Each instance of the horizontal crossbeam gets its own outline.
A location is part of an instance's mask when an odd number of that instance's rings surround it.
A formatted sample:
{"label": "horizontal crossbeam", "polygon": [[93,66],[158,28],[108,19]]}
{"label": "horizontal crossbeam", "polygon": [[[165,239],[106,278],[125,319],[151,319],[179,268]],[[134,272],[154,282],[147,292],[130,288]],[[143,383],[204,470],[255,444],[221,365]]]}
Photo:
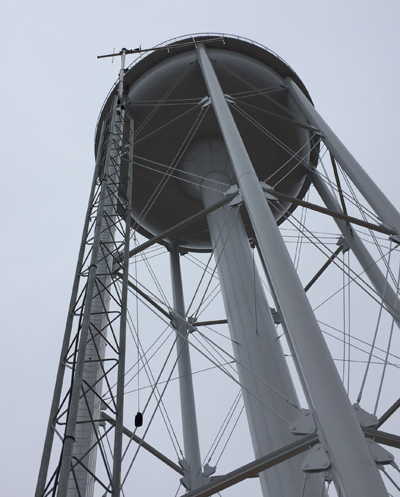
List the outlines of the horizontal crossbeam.
{"label": "horizontal crossbeam", "polygon": [[375,442],[383,444],[392,447],[400,449],[400,436],[385,432],[371,428],[363,427],[363,431],[366,437],[373,439]]}
{"label": "horizontal crossbeam", "polygon": [[330,216],[336,218],[341,219],[349,223],[355,224],[384,234],[390,235],[394,235],[397,233],[391,229],[381,225],[377,225],[336,211],[335,212],[328,209],[306,201],[296,198],[288,196],[271,189],[272,190],[267,189],[269,194],[275,197],[279,200],[288,201],[296,205],[302,206],[310,209]]}
{"label": "horizontal crossbeam", "polygon": [[227,319],[223,319],[219,320],[215,320],[207,321],[196,322],[192,325],[196,327],[201,326],[210,326],[215,325],[226,324],[228,323]]}
{"label": "horizontal crossbeam", "polygon": [[302,438],[297,441],[239,468],[227,474],[214,479],[209,483],[195,490],[187,492],[183,497],[207,497],[215,494],[243,480],[256,476],[263,471],[303,452],[318,442],[318,437],[315,433]]}
{"label": "horizontal crossbeam", "polygon": [[[152,238],[147,241],[129,252],[129,256],[131,257],[139,253],[153,245],[169,237],[173,234],[194,223],[219,208],[225,205],[231,201],[237,194],[231,194],[233,195],[228,195],[220,201],[207,208],[202,210],[196,214],[177,224],[159,235]],[[118,261],[123,258],[122,254],[118,259]]]}

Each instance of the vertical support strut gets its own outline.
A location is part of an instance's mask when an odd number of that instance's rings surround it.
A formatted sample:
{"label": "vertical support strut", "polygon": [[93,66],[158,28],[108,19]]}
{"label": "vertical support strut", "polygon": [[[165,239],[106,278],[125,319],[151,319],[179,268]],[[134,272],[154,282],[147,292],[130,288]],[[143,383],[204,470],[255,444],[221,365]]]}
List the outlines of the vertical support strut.
{"label": "vertical support strut", "polygon": [[322,133],[322,140],[341,166],[382,221],[393,228],[399,233],[400,231],[400,214],[394,206],[373,181],[340,140],[301,91],[291,78],[286,77],[285,80],[289,93],[310,124],[316,127]]}
{"label": "vertical support strut", "polygon": [[181,462],[185,472],[185,476],[182,480],[183,485],[189,490],[193,490],[201,486],[207,481],[202,472],[199,442],[192,375],[186,318],[180,263],[180,259],[179,248],[175,245],[170,245],[171,276],[172,280],[174,313],[173,318],[177,337],[176,341],[178,360],[179,381],[181,404],[184,451],[185,461]]}
{"label": "vertical support strut", "polygon": [[114,441],[113,475],[112,486],[112,497],[120,497],[121,479],[122,449],[123,433],[124,426],[123,424],[125,373],[126,345],[126,334],[127,312],[129,272],[129,254],[130,232],[132,213],[132,193],[133,171],[133,155],[134,123],[130,119],[130,140],[127,188],[126,192],[125,219],[125,234],[123,258],[123,270],[121,296],[121,315],[119,345],[119,355],[117,379],[117,388],[116,411]]}
{"label": "vertical support strut", "polygon": [[211,62],[203,45],[198,44],[198,59],[213,106],[255,234],[284,318],[305,384],[315,412],[318,431],[322,443],[330,455],[333,467],[338,476],[339,482],[346,497],[361,495],[365,497],[387,497],[387,493],[375,463],[371,455],[359,424],[341,381],[338,373],[285,245],[282,239],[236,125],[228,106]]}

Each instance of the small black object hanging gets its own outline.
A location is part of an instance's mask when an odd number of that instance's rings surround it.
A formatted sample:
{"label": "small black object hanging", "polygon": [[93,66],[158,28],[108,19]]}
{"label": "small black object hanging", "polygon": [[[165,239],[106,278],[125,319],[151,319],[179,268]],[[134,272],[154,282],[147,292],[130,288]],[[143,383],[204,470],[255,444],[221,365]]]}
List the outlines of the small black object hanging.
{"label": "small black object hanging", "polygon": [[141,427],[143,424],[143,416],[141,412],[138,412],[135,417],[135,427]]}

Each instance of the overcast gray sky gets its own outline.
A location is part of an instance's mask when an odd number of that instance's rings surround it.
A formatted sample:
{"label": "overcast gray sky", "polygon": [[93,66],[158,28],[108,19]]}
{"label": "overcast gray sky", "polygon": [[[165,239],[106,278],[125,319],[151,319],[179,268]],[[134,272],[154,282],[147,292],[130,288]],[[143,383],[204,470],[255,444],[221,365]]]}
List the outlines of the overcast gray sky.
{"label": "overcast gray sky", "polygon": [[149,47],[173,37],[198,32],[230,33],[250,38],[275,51],[300,75],[319,111],[389,197],[399,207],[398,117],[400,113],[400,33],[399,29],[400,5],[397,0],[279,0],[229,0],[147,2],[91,0],[83,1],[16,1],[3,3],[0,25],[2,73],[1,86],[2,191],[1,202],[3,240],[1,247],[3,266],[0,364],[2,400],[0,415],[0,467],[2,494],[11,497],[31,495],[34,490],[82,226],[93,168],[93,133],[100,108],[118,72],[118,62],[98,60],[95,56],[123,48]]}

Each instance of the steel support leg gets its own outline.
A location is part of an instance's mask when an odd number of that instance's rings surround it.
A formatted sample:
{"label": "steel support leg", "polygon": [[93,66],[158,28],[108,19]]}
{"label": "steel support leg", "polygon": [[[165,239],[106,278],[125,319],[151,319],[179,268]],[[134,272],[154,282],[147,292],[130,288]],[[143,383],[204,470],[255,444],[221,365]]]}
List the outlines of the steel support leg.
{"label": "steel support leg", "polygon": [[193,490],[205,484],[208,480],[203,476],[202,472],[194,394],[188,337],[182,282],[181,273],[179,248],[175,245],[171,245],[170,250],[171,272],[173,293],[174,315],[174,322],[177,335],[176,343],[177,347],[179,379],[184,447],[184,451],[185,461],[182,462],[186,475],[182,482],[188,490]]}
{"label": "steel support leg", "polygon": [[387,493],[375,463],[370,453],[359,423],[345,391],[336,368],[290,257],[268,205],[258,179],[229,109],[211,62],[203,45],[198,44],[198,58],[214,109],[254,231],[283,315],[306,387],[315,411],[319,436],[325,448],[329,453],[333,467],[337,473],[341,487],[346,497],[362,496],[367,497],[387,497]]}
{"label": "steel support leg", "polygon": [[[238,208],[231,209],[225,206],[207,216],[220,285],[228,320],[240,383],[242,387],[244,401],[255,457],[260,458],[293,442],[297,439],[291,434],[288,423],[293,422],[301,413],[292,406],[298,404],[296,393],[258,273],[254,263],[249,242]],[[263,495],[281,497],[300,494],[303,476],[301,465],[303,456],[298,456],[259,474]],[[223,198],[223,186],[220,192],[216,191],[219,185],[229,182],[229,178],[220,173],[216,172],[207,175],[201,184],[205,185],[202,190],[205,207],[213,204]],[[321,481],[317,478],[310,478],[307,487],[307,496],[312,497],[320,497]]]}
{"label": "steel support leg", "polygon": [[322,140],[341,166],[382,221],[400,233],[400,214],[360,165],[335,134],[294,82],[289,78],[285,78],[285,84],[287,85],[289,93],[310,124],[316,127],[322,133]]}

